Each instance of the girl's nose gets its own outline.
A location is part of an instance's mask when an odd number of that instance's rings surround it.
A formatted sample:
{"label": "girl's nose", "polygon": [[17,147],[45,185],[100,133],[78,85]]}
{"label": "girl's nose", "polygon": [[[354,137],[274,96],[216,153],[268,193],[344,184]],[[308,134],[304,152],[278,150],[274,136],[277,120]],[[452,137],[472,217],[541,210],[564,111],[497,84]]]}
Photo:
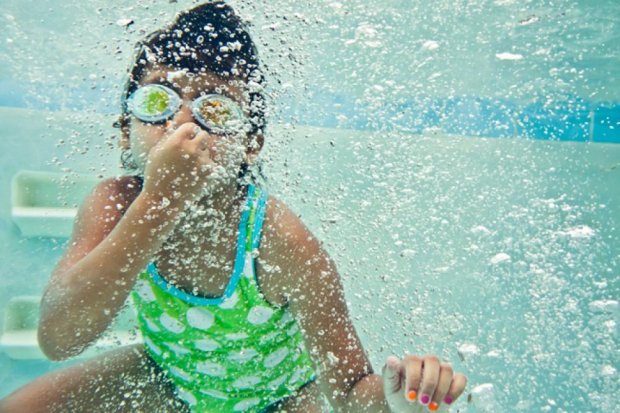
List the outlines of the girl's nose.
{"label": "girl's nose", "polygon": [[195,121],[193,117],[191,106],[191,102],[183,102],[179,109],[171,119],[167,122],[166,126],[168,127],[172,126],[177,128],[185,123],[189,122],[193,122]]}

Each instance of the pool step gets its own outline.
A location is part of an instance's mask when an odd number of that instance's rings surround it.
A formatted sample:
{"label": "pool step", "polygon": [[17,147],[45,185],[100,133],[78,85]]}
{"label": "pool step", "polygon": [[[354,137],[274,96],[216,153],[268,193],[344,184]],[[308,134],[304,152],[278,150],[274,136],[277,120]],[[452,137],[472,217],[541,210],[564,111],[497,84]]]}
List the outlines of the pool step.
{"label": "pool step", "polygon": [[13,178],[11,184],[11,216],[23,236],[30,237],[36,236],[69,237],[71,233],[74,219],[78,209],[84,198],[95,186],[100,179],[94,176],[75,174],[67,174],[43,171],[20,170]]}
{"label": "pool step", "polygon": [[[5,307],[3,329],[0,333],[0,352],[5,352],[9,358],[22,360],[29,359],[46,359],[39,346],[37,335],[37,330],[39,315],[40,296],[16,296],[9,300]],[[128,304],[121,312],[106,333],[85,351],[75,358],[87,358],[99,353],[107,351],[117,347],[142,342],[142,338],[136,327],[135,318],[135,312],[132,305]]]}

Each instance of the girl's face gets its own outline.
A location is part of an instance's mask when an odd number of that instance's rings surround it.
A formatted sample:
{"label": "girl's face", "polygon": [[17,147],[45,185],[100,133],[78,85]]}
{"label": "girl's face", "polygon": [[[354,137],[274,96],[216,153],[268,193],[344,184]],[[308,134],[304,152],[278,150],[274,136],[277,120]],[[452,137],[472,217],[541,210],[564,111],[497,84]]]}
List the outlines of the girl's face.
{"label": "girl's face", "polygon": [[[121,141],[121,147],[130,149],[138,167],[143,173],[149,153],[161,139],[172,133],[184,123],[191,122],[199,124],[192,114],[191,105],[194,99],[206,94],[217,94],[225,96],[239,104],[245,115],[249,117],[249,95],[247,91],[247,86],[243,81],[236,79],[225,79],[210,72],[197,74],[155,64],[148,67],[145,75],[139,83],[139,87],[150,84],[160,84],[172,89],[178,94],[182,101],[180,108],[172,117],[163,123],[150,123],[139,120],[134,116],[130,117],[129,129],[125,128]],[[224,167],[230,176],[235,177],[243,161],[251,163],[260,150],[262,143],[262,137],[249,135],[244,130],[239,133],[224,135],[215,135],[214,143],[209,149],[211,157],[215,163]]]}

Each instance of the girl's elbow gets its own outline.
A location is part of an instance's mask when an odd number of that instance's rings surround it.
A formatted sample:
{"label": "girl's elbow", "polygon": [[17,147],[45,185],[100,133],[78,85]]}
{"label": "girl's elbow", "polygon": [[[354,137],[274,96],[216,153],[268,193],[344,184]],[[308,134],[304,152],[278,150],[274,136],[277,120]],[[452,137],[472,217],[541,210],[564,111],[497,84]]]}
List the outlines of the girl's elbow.
{"label": "girl's elbow", "polygon": [[59,362],[64,361],[70,359],[74,355],[67,352],[60,351],[56,348],[43,347],[39,346],[42,352],[49,361]]}
{"label": "girl's elbow", "polygon": [[83,349],[81,349],[76,346],[71,346],[68,339],[58,335],[58,330],[56,329],[56,334],[50,333],[50,329],[46,328],[45,324],[40,323],[37,334],[38,344],[41,351],[49,360],[56,361],[62,361],[71,358],[80,354]]}

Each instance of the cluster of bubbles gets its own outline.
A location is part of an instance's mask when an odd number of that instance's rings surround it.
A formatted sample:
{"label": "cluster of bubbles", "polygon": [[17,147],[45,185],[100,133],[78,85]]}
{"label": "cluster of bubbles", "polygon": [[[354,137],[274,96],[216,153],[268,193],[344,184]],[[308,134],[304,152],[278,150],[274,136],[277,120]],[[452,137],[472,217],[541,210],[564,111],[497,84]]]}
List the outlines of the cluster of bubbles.
{"label": "cluster of bubbles", "polygon": [[[617,99],[619,53],[612,34],[618,35],[618,2],[488,0],[417,2],[401,0],[306,1],[280,0],[265,2],[234,0],[229,1],[248,23],[267,75],[268,129],[263,159],[273,192],[289,203],[320,239],[339,267],[353,319],[377,371],[388,354],[436,353],[467,374],[473,386],[491,384],[504,411],[612,411],[618,389],[617,357],[619,309],[618,209],[600,189],[609,171],[593,169],[584,160],[585,148],[517,140],[457,140],[416,124],[430,108],[443,120],[446,116],[444,103],[457,96],[475,96],[512,101],[516,106],[538,101],[552,111],[563,101],[572,113],[589,109],[584,101]],[[136,41],[171,21],[175,13],[195,5],[196,1],[85,1],[68,3],[50,1],[8,1],[0,15],[6,34],[0,49],[0,76],[13,84],[27,107],[49,110],[49,133],[41,139],[57,138],[61,154],[47,164],[71,174],[77,170],[102,177],[118,173],[117,136],[110,127],[120,108],[120,93]],[[213,246],[235,238],[230,229],[217,225],[227,219],[209,207],[195,207],[177,229],[198,244],[200,234],[209,229]],[[231,269],[229,261],[196,246],[200,261],[170,261],[170,266]],[[302,124],[333,116],[338,129],[313,129]],[[187,222],[205,216],[204,227],[193,227]],[[187,245],[168,244],[168,253]],[[409,132],[422,130],[425,134],[413,137]]]}

